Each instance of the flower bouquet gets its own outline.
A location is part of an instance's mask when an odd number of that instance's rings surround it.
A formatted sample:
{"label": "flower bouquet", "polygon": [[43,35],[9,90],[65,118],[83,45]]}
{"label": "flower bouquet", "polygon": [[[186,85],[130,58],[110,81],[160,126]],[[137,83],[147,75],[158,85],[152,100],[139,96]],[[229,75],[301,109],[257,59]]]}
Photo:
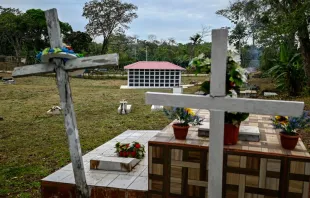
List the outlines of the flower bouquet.
{"label": "flower bouquet", "polygon": [[175,120],[175,119],[179,122],[174,123],[172,126],[174,130],[174,134],[176,139],[185,140],[188,132],[189,126],[190,128],[189,124],[194,125],[200,125],[203,120],[204,119],[195,114],[193,110],[189,108],[186,108],[174,107],[172,108],[164,108],[164,112],[166,116],[170,119]]}
{"label": "flower bouquet", "polygon": [[305,111],[300,117],[298,117],[276,116],[272,119],[274,128],[276,129],[280,129],[280,138],[282,147],[289,150],[293,150],[296,146],[298,142],[298,140],[300,136],[298,132],[296,132],[300,129],[307,128],[305,127],[310,127],[310,117],[309,112]]}
{"label": "flower bouquet", "polygon": [[145,153],[145,146],[139,143],[139,142],[125,143],[126,144],[118,142],[117,142],[115,146],[116,150],[116,154],[117,153],[119,157],[129,157],[134,158],[141,159],[144,157]]}

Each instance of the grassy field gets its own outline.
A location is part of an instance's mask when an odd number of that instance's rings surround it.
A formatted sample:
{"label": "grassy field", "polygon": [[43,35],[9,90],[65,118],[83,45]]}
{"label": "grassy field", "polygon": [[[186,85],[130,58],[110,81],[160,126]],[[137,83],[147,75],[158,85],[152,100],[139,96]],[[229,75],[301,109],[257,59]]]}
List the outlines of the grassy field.
{"label": "grassy field", "polygon": [[[0,197],[40,197],[39,189],[40,185],[40,179],[46,176],[70,162],[69,152],[67,142],[64,126],[64,121],[62,116],[52,116],[46,115],[46,111],[51,107],[55,105],[59,105],[59,98],[54,77],[28,77],[17,79],[16,85],[5,85],[0,82],[0,116],[4,116],[4,121],[0,121]],[[118,88],[128,82],[125,80],[100,80],[80,79],[72,78],[71,82],[73,97],[83,154],[90,151],[128,129],[147,130],[159,130],[166,126],[169,122],[161,112],[151,113],[150,109],[150,105],[145,105],[145,90],[121,90]],[[121,99],[127,99],[133,106],[133,111],[128,115],[121,115],[117,114],[117,108]],[[184,84],[194,80],[203,80],[205,77],[188,77],[184,78]],[[198,86],[184,91],[187,93],[191,93],[197,90]],[[171,92],[171,90],[155,90],[165,92]]]}

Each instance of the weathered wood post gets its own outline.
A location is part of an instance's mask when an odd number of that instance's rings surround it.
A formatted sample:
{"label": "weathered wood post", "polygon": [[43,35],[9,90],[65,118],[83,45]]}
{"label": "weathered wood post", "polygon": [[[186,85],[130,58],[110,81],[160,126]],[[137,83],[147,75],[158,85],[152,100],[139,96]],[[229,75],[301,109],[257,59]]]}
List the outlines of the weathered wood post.
{"label": "weathered wood post", "polygon": [[[68,73],[64,69],[64,63],[62,59],[53,58],[53,61],[56,66],[55,68],[56,72],[57,84],[59,92],[61,104],[61,109],[62,107],[64,113],[65,121],[66,132],[68,137],[70,154],[76,184],[77,194],[81,197],[86,198],[90,196],[89,190],[87,185],[82,156],[82,154],[78,132],[76,118],[72,101],[71,90]],[[62,41],[57,11],[56,9],[46,10],[45,13],[46,19],[51,48],[61,48],[63,44]]]}

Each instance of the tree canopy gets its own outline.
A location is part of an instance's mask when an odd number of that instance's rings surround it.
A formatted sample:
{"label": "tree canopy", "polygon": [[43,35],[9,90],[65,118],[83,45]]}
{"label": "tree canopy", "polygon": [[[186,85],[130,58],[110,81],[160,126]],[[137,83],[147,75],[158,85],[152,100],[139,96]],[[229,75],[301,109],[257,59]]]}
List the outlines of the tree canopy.
{"label": "tree canopy", "polygon": [[128,24],[132,22],[132,20],[138,17],[135,11],[139,8],[131,3],[123,3],[118,0],[103,0],[99,1],[97,0],[93,0],[85,4],[83,11],[83,16],[90,21],[86,26],[87,33],[93,36],[103,36],[103,40],[101,53],[103,54],[106,52],[110,37],[117,32],[121,32],[129,28]]}

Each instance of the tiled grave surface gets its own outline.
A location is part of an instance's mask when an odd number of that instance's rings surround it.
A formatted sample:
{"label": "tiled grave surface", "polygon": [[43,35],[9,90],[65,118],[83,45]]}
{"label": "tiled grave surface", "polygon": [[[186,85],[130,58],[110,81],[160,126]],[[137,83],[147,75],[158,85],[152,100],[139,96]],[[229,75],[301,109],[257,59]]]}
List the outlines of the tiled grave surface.
{"label": "tiled grave surface", "polygon": [[[231,146],[225,146],[223,161],[223,197],[231,198],[246,197],[309,197],[310,165],[310,156],[302,142],[300,140],[297,147],[294,151],[284,150],[280,145],[278,133],[272,128],[270,116],[258,115],[251,115],[248,120],[241,124],[245,126],[259,126],[261,133],[261,142],[251,142],[239,141],[237,145]],[[198,127],[191,127],[186,140],[176,140],[173,135],[173,130],[171,124],[149,141],[149,196],[170,197],[207,197],[208,159],[208,154],[209,138],[198,137]],[[209,119],[209,111],[201,110],[199,114]]]}
{"label": "tiled grave surface", "polygon": [[[246,126],[258,126],[260,133],[260,142],[239,141],[237,145],[225,146],[225,149],[230,149],[247,151],[251,151],[267,153],[272,153],[293,156],[310,157],[310,155],[307,150],[300,138],[298,144],[295,149],[296,150],[290,151],[282,148],[280,144],[280,140],[279,133],[274,129],[272,125],[271,116],[265,115],[259,115],[251,114],[247,120],[241,123],[241,125]],[[158,142],[164,142],[172,144],[186,144],[199,147],[202,146],[209,146],[209,138],[205,137],[198,137],[198,126],[190,127],[188,135],[186,140],[177,140],[173,137],[173,133],[172,122],[160,133],[149,141]],[[209,121],[209,110],[199,110],[198,113],[201,116],[205,117],[205,121]]]}
{"label": "tiled grave surface", "polygon": [[[160,131],[136,130],[128,130],[83,156],[84,165],[87,183],[91,188],[92,197],[135,197],[144,197],[148,188],[148,175],[147,170],[148,160],[148,141]],[[98,170],[90,170],[90,160],[99,156],[117,156],[114,147],[118,141],[124,143],[130,143],[134,141],[137,141],[145,146],[146,151],[146,155],[131,172],[110,171]],[[71,163],[66,166],[46,177],[41,182],[42,197],[71,197],[69,196],[75,197],[75,182]]]}

